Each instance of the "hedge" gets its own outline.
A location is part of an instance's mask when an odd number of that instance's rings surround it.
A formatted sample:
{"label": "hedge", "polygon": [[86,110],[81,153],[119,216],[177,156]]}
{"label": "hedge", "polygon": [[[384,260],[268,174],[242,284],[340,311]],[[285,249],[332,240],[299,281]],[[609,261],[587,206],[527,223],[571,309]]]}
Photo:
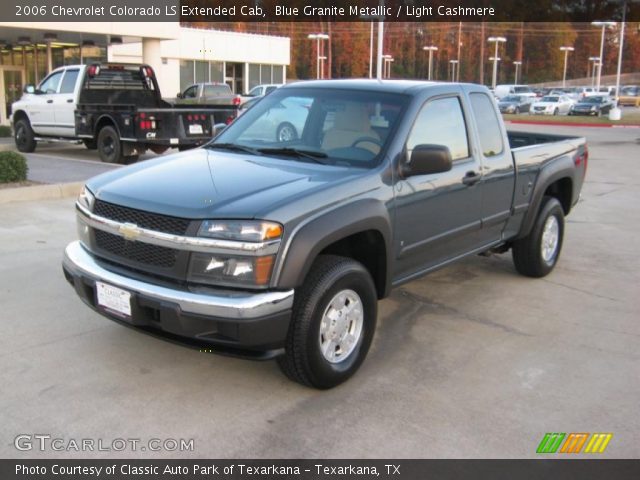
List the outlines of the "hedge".
{"label": "hedge", "polygon": [[12,135],[12,131],[10,127],[9,126],[1,125],[0,126],[0,137],[11,137]]}
{"label": "hedge", "polygon": [[27,162],[24,156],[18,153],[10,151],[0,152],[0,183],[4,183],[25,181],[27,178],[27,173],[28,169]]}

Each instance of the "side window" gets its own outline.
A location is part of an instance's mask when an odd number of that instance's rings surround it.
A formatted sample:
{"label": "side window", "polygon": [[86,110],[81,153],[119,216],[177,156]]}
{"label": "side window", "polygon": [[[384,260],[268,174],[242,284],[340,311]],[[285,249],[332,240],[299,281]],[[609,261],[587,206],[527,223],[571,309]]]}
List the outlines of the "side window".
{"label": "side window", "polygon": [[503,140],[499,122],[492,102],[487,95],[480,93],[471,93],[470,95],[472,108],[478,129],[483,155],[487,157],[493,156],[502,153],[503,149]]}
{"label": "side window", "polygon": [[63,75],[63,71],[59,71],[52,74],[48,77],[40,84],[39,89],[43,92],[48,94],[57,93],[58,87]]}
{"label": "side window", "polygon": [[70,69],[65,71],[66,72],[62,80],[59,93],[73,93],[75,88],[76,83],[79,72],[79,70],[75,69]]}
{"label": "side window", "polygon": [[469,151],[467,131],[460,102],[457,96],[432,100],[422,107],[407,141],[407,148],[409,155],[416,145],[425,144],[434,144],[447,146],[451,152],[452,160],[459,160],[469,157]]}
{"label": "side window", "polygon": [[195,85],[191,87],[190,87],[184,92],[183,97],[184,98],[196,98],[197,94],[197,88],[199,88]]}

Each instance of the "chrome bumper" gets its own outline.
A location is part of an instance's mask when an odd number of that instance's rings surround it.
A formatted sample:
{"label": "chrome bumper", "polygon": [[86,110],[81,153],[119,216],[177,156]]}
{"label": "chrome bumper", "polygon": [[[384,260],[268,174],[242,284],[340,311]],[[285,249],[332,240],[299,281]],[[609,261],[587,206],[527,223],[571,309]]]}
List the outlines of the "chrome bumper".
{"label": "chrome bumper", "polygon": [[165,301],[178,305],[184,313],[231,319],[252,319],[264,317],[292,309],[294,294],[294,290],[262,292],[242,292],[212,289],[203,287],[197,291],[181,291],[147,283],[126,277],[108,270],[99,265],[78,241],[74,241],[66,247],[63,259],[63,266],[73,277],[83,277],[92,281],[99,281],[160,301]]}

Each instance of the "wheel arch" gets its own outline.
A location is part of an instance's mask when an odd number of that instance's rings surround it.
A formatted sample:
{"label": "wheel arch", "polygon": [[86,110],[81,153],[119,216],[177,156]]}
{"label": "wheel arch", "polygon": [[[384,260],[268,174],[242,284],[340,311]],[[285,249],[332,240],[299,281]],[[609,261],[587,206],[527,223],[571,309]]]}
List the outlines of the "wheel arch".
{"label": "wheel arch", "polygon": [[276,282],[278,288],[296,288],[302,285],[314,262],[320,254],[328,254],[344,256],[358,261],[364,265],[371,275],[379,298],[387,296],[390,288],[391,256],[391,225],[387,209],[378,202],[373,200],[358,202],[329,212],[308,222],[292,233],[290,238],[285,241],[281,251],[282,263]]}

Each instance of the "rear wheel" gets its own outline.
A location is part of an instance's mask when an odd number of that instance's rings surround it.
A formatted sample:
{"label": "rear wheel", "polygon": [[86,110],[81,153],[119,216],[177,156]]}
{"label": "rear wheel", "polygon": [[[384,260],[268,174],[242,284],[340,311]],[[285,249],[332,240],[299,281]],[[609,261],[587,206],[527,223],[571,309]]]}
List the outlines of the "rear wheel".
{"label": "rear wheel", "polygon": [[278,126],[276,134],[276,140],[279,142],[286,142],[295,140],[299,137],[295,128],[290,122],[284,122]]}
{"label": "rear wheel", "polygon": [[530,233],[525,237],[514,242],[512,252],[515,268],[520,274],[531,277],[543,277],[550,273],[556,265],[562,246],[564,231],[564,213],[562,207],[557,199],[553,197],[544,197],[538,216]]}
{"label": "rear wheel", "polygon": [[110,163],[120,163],[124,161],[124,157],[122,151],[122,145],[117,132],[114,127],[109,125],[105,126],[99,131],[97,139],[97,146],[100,157],[103,162]]}
{"label": "rear wheel", "polygon": [[332,388],[347,380],[357,371],[366,356],[372,341],[377,318],[377,295],[371,276],[363,265],[351,259],[337,256],[319,256],[301,288],[296,291],[292,320],[287,336],[284,356],[278,358],[278,366],[288,378],[301,384],[321,389]]}
{"label": "rear wheel", "polygon": [[38,142],[35,139],[35,135],[27,118],[16,121],[14,135],[14,140],[17,148],[20,152],[29,153],[35,151]]}

